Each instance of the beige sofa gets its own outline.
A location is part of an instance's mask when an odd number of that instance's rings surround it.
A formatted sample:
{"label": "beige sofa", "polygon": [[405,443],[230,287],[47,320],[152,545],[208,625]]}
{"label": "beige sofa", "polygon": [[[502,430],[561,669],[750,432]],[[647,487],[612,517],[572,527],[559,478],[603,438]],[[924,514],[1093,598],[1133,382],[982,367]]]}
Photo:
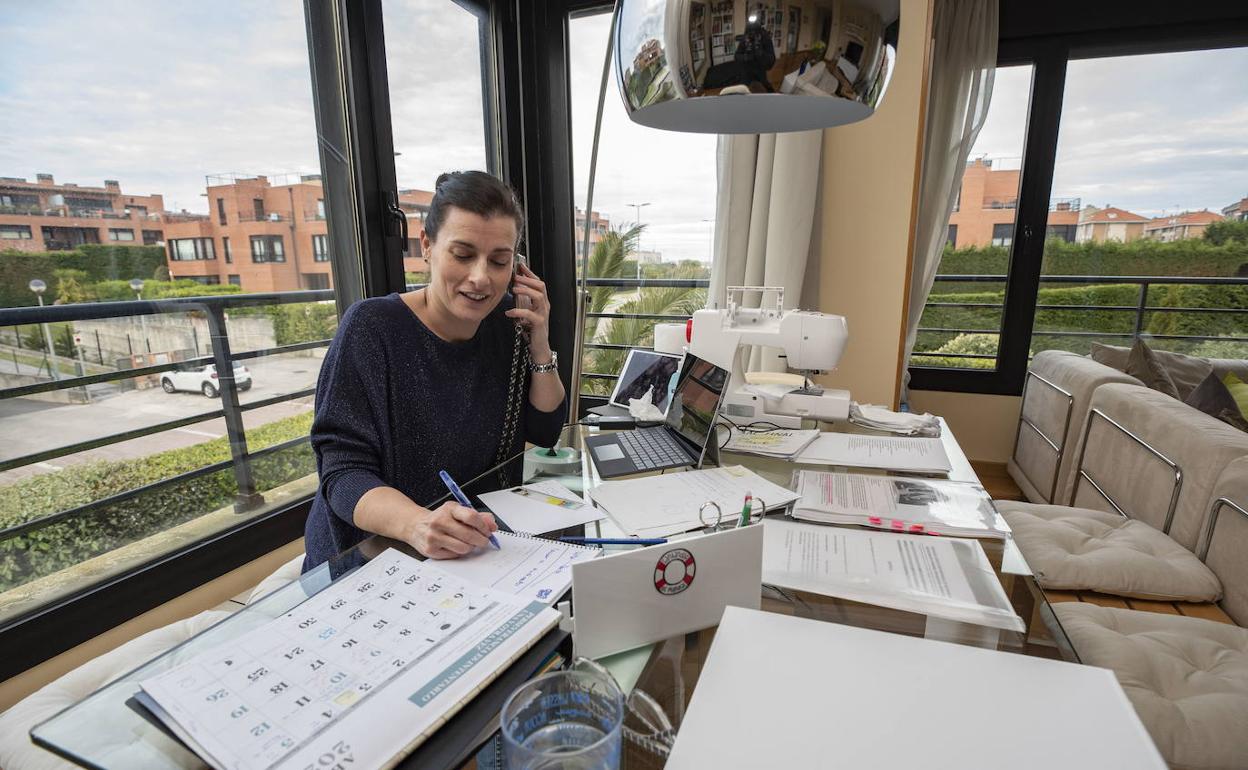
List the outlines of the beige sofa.
{"label": "beige sofa", "polygon": [[[1137,393],[1147,392],[1140,381],[1124,372],[1086,357],[1063,351],[1045,351],[1036,355],[1029,369],[1014,449],[1006,467],[1030,502],[1066,505],[1082,503],[1074,498],[1079,477],[1078,468],[1088,427],[1094,393],[1106,385],[1129,384],[1141,386]],[[1130,433],[1146,432],[1157,408],[1167,408],[1170,425],[1190,417],[1192,430],[1203,432],[1216,420],[1159,393],[1141,402],[1137,408],[1122,408],[1120,423]],[[1186,398],[1195,384],[1191,358],[1157,351],[1157,356],[1172,367],[1181,398]],[[1130,458],[1147,456],[1147,449],[1137,446],[1121,457],[1099,457],[1097,450],[1089,453],[1105,472],[1120,459],[1119,471],[1138,466],[1139,461]],[[1208,359],[1209,367],[1220,376],[1231,371],[1248,381],[1248,360]],[[1115,365],[1125,367],[1127,348],[1110,348],[1106,350]],[[1196,455],[1180,465],[1193,472],[1201,447],[1197,436],[1190,447]],[[1085,480],[1079,484],[1079,497],[1085,501],[1094,493]],[[1190,531],[1180,542],[1191,549]]]}

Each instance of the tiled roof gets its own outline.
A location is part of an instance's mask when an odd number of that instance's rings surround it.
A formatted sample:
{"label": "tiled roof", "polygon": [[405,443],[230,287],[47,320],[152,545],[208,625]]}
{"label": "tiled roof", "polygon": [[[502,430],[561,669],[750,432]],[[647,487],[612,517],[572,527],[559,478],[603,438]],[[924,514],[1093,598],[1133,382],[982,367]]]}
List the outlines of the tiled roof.
{"label": "tiled roof", "polygon": [[1121,209],[1113,207],[1107,207],[1097,211],[1085,219],[1081,217],[1079,224],[1096,223],[1149,223],[1149,219],[1140,215]]}
{"label": "tiled roof", "polygon": [[1153,230],[1192,225],[1207,225],[1223,219],[1221,215],[1205,210],[1194,212],[1185,212],[1171,216],[1154,218],[1144,229]]}

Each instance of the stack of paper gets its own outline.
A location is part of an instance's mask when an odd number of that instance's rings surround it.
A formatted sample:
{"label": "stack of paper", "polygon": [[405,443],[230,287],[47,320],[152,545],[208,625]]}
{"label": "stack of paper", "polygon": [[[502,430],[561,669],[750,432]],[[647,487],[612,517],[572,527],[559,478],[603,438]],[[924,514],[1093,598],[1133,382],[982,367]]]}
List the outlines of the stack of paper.
{"label": "stack of paper", "polygon": [[801,452],[819,437],[820,433],[817,429],[777,429],[761,431],[746,431],[733,429],[731,437],[721,451],[744,453],[789,459]]}
{"label": "stack of paper", "polygon": [[763,583],[916,613],[1021,632],[1026,629],[1023,622],[1014,611],[979,542],[972,539],[938,538],[799,523],[776,519],[764,521]]}
{"label": "stack of paper", "polygon": [[941,439],[904,436],[876,436],[841,433],[822,433],[807,447],[794,458],[797,463],[822,464],[870,468],[909,473],[948,473],[952,466]]}
{"label": "stack of paper", "polygon": [[1167,767],[1112,672],[1104,669],[729,606],[725,611],[666,765],[667,770],[761,768],[922,768],[926,770],[1051,770],[1162,770]]}
{"label": "stack of paper", "polygon": [[874,527],[915,534],[934,534],[1004,539],[1009,532],[1008,526],[997,513],[987,492],[980,486],[962,482],[916,478],[808,471],[798,471],[794,476],[794,485],[800,497],[792,514],[794,518],[830,524],[848,524]]}
{"label": "stack of paper", "polygon": [[539,534],[557,531],[600,519],[602,515],[592,505],[557,481],[548,480],[481,494],[480,499],[513,531]]}
{"label": "stack of paper", "polygon": [[[719,468],[666,474],[626,480],[606,481],[590,491],[590,497],[605,510],[612,521],[625,533],[646,537],[663,537],[702,527],[698,513],[708,501],[718,505],[725,525],[730,525],[739,519],[746,493],[750,494],[770,511],[786,506],[798,498],[796,493],[768,481],[742,466],[728,466]],[[706,512],[710,525],[715,523],[715,509],[708,507]],[[756,502],[754,512],[760,511]]]}

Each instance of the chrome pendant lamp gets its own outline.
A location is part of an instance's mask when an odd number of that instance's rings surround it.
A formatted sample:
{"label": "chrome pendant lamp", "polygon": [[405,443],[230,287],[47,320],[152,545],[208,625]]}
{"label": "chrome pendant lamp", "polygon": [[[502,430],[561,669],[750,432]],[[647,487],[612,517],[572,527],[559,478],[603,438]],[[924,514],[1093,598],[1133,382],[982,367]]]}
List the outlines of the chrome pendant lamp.
{"label": "chrome pendant lamp", "polygon": [[849,124],[871,116],[883,97],[896,59],[895,38],[900,0],[618,0],[613,36],[614,66],[626,110],[633,122],[654,128],[687,132],[725,134],[800,131]]}

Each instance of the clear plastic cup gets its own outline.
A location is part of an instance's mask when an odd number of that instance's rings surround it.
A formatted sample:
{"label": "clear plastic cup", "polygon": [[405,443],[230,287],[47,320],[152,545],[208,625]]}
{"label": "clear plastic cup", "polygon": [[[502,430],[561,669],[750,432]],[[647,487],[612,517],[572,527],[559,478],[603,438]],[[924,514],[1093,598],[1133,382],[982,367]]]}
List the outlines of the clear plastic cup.
{"label": "clear plastic cup", "polygon": [[507,770],[615,770],[619,767],[621,750],[621,732],[625,711],[623,696],[615,682],[589,671],[571,670],[547,674],[530,681],[516,690],[504,704],[501,714],[501,731]]}

